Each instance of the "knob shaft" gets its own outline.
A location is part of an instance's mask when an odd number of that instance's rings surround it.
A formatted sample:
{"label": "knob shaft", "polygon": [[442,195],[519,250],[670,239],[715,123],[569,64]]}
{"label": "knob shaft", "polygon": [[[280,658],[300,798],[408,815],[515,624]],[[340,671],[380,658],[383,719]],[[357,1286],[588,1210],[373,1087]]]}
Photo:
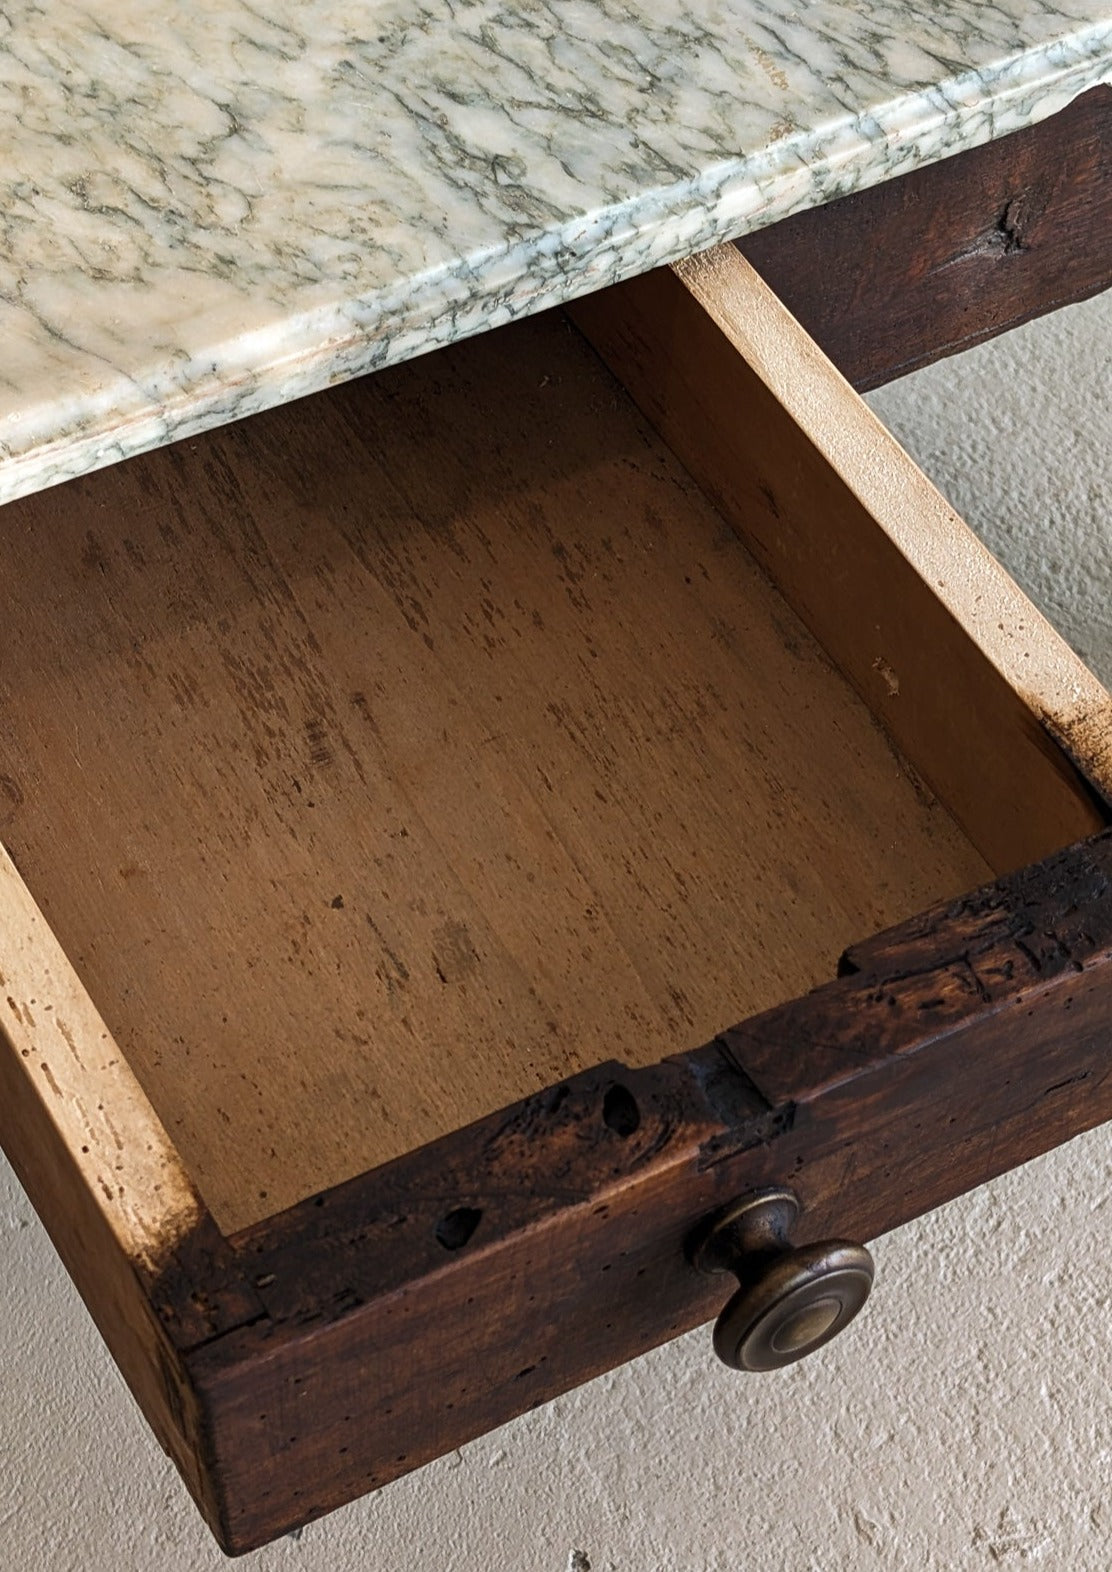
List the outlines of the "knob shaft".
{"label": "knob shaft", "polygon": [[705,1221],[689,1242],[689,1257],[700,1272],[731,1272],[740,1284],[720,1315],[714,1329],[714,1350],[729,1367],[763,1372],[789,1365],[833,1339],[856,1316],[868,1297],[874,1278],[874,1263],[867,1248],[841,1239],[793,1247],[789,1236],[800,1211],[798,1199],[788,1189],[771,1189],[748,1194]]}

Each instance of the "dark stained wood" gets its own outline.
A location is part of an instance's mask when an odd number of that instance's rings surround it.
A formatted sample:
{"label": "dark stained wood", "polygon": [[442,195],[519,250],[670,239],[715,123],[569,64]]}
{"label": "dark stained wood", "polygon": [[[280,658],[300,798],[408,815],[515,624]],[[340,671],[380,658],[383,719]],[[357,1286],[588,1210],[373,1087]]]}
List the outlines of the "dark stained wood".
{"label": "dark stained wood", "polygon": [[[1112,831],[862,944],[846,955],[837,981],[726,1032],[705,1048],[642,1071],[607,1064],[247,1230],[229,1242],[267,1314],[193,1348],[185,1362],[208,1440],[205,1462],[225,1546],[242,1551],[378,1485],[714,1315],[723,1293],[686,1265],[683,1240],[703,1214],[755,1184],[790,1182],[805,1203],[797,1241],[835,1234],[867,1240],[1112,1116]],[[868,1337],[867,1313],[852,1335]]]}
{"label": "dark stained wood", "polygon": [[1060,306],[1087,298],[1112,284],[1112,86],[1088,91],[1066,110],[1033,127],[785,220],[739,242],[743,252],[852,383],[864,390],[991,337]]}

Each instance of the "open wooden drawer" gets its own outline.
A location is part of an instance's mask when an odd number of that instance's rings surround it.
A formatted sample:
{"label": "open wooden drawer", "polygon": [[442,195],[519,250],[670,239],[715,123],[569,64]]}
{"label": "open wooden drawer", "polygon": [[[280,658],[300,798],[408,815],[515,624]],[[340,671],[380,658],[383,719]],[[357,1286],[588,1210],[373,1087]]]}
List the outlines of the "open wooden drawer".
{"label": "open wooden drawer", "polygon": [[145,1413],[226,1549],[255,1546],[716,1313],[726,1293],[689,1264],[685,1247],[701,1220],[748,1190],[789,1184],[803,1204],[797,1238],[869,1238],[1112,1115],[1112,836],[1101,836],[1112,786],[1109,698],[970,534],[732,247],[579,303],[573,315],[662,434],[657,436],[578,332],[559,316],[542,317],[6,508],[0,556],[2,825],[0,1135]]}

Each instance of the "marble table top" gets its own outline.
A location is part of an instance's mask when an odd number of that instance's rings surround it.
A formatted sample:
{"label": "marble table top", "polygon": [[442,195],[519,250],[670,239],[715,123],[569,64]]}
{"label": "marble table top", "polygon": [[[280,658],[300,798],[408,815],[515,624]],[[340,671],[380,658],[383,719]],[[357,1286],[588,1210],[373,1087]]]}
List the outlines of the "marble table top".
{"label": "marble table top", "polygon": [[1034,122],[1112,74],[1112,0],[641,0],[275,0],[263,8],[253,0],[0,0],[0,502],[422,351],[749,231],[789,213]]}

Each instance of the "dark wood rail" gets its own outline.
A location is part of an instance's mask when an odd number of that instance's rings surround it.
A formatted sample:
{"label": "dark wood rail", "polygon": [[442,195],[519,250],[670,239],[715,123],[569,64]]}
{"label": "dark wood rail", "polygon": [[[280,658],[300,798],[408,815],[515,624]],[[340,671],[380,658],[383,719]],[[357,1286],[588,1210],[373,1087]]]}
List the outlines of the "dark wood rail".
{"label": "dark wood rail", "polygon": [[865,390],[1112,286],[1112,86],[1087,92],[1063,112],[1031,128],[785,220],[740,242],[742,251],[851,382]]}

